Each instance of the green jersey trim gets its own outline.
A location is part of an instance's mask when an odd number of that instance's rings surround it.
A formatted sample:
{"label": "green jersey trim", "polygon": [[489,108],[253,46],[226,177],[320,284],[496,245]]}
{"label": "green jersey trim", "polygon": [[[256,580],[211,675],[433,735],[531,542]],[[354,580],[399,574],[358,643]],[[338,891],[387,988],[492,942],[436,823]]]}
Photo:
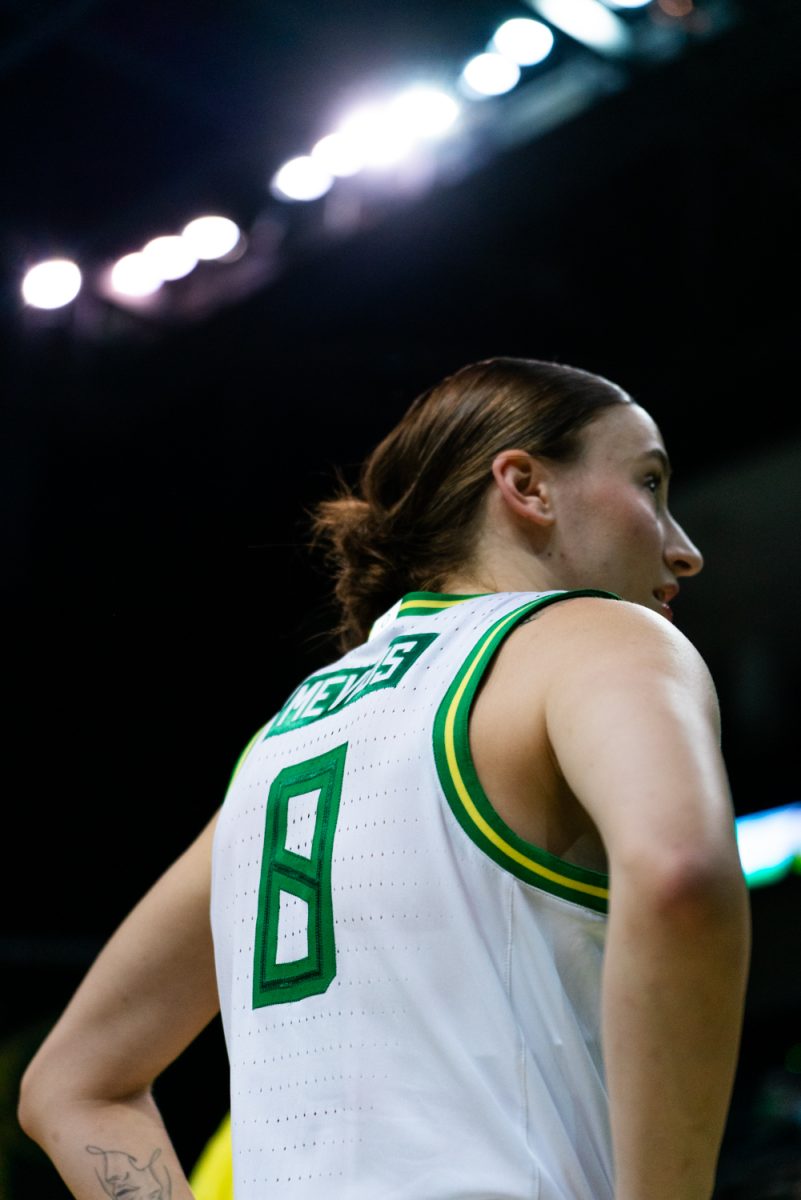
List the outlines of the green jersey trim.
{"label": "green jersey trim", "polygon": [[475,598],[486,593],[468,595],[464,594],[442,594],[430,592],[413,592],[405,594],[401,601],[397,612],[397,616],[422,616],[429,615],[454,606],[467,600]]}
{"label": "green jersey trim", "polygon": [[588,589],[550,594],[525,604],[498,620],[483,636],[470,653],[455,677],[438,710],[434,724],[433,739],[437,771],[448,803],[456,819],[473,842],[499,865],[520,879],[545,891],[601,913],[607,913],[609,894],[608,875],[572,864],[528,842],[513,831],[495,811],[478,778],[469,747],[468,722],[472,702],[484,673],[504,638],[530,614],[566,598],[589,596],[618,599],[613,593]]}
{"label": "green jersey trim", "polygon": [[261,726],[252,737],[239,756],[229,780],[228,786],[226,790],[226,794],[230,789],[238,775],[250,751],[254,747],[265,726]]}

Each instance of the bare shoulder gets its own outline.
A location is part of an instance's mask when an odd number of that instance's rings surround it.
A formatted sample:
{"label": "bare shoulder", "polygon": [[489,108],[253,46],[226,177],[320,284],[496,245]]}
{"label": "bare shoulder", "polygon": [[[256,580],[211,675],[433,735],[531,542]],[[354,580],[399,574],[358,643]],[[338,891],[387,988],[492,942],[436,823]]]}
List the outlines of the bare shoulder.
{"label": "bare shoulder", "polygon": [[714,686],[702,656],[688,638],[662,616],[637,604],[599,597],[579,596],[547,605],[515,628],[500,647],[490,671],[487,690],[513,694],[515,701],[543,702],[551,689],[563,692],[586,688],[606,689],[613,681],[641,679],[645,683],[672,678],[708,694],[716,705]]}
{"label": "bare shoulder", "polygon": [[669,621],[655,612],[638,604],[597,596],[580,596],[568,597],[535,612],[532,618],[520,627],[532,631],[543,630],[547,625],[552,634],[558,629],[562,637],[573,637],[601,641],[612,638],[626,644],[637,641],[660,642],[697,653],[689,640]]}
{"label": "bare shoulder", "polygon": [[598,597],[577,597],[549,605],[513,634],[515,656],[527,662],[536,658],[540,678],[567,687],[572,681],[582,687],[602,677],[609,681],[612,672],[617,676],[677,679],[714,697],[714,687],[705,661],[691,641],[664,617],[640,605]]}
{"label": "bare shoulder", "polygon": [[670,812],[697,833],[696,809],[699,795],[715,810],[717,823],[727,821],[728,791],[721,757],[718,704],[710,674],[700,654],[686,637],[662,616],[635,604],[596,597],[577,597],[554,603],[512,632],[498,653],[476,703],[471,739],[476,767],[493,801],[508,804],[503,818],[523,835],[551,849],[532,826],[531,805],[524,799],[534,788],[545,817],[546,834],[556,824],[566,840],[579,825],[571,799],[589,816],[609,852],[634,844],[639,853],[665,825],[664,814]]}
{"label": "bare shoulder", "polygon": [[564,781],[597,826],[612,862],[661,863],[665,846],[683,851],[692,846],[729,858],[731,854],[731,800],[720,745],[719,711],[713,681],[701,655],[686,637],[661,615],[627,602],[577,597],[555,605],[521,632],[517,660],[526,667],[536,659],[542,672],[543,708],[548,745]]}

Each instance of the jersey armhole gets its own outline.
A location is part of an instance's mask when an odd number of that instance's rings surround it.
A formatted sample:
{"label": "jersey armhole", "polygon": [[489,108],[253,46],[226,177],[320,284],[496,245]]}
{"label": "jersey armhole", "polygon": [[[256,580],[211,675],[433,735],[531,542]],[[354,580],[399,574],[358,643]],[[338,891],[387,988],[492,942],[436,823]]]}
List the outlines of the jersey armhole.
{"label": "jersey armhole", "polygon": [[261,735],[267,728],[270,723],[269,721],[266,725],[262,725],[253,735],[239,756],[234,767],[227,786],[225,795],[227,795],[240,772],[250,752],[255,745]]}
{"label": "jersey armhole", "polygon": [[468,726],[470,709],[483,675],[506,636],[531,614],[550,605],[570,598],[587,596],[620,599],[612,593],[588,589],[549,594],[524,604],[495,622],[471,650],[448,690],[435,717],[433,738],[436,767],[449,807],[466,834],[477,846],[500,866],[528,884],[599,913],[606,913],[608,908],[609,882],[606,874],[572,864],[527,841],[515,833],[495,811],[478,778],[469,745]]}

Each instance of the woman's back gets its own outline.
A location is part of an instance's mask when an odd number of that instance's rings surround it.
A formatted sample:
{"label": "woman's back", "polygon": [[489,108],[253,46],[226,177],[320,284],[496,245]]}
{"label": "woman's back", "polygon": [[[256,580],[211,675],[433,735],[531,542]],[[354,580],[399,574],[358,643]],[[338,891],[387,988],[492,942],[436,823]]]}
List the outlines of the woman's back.
{"label": "woman's back", "polygon": [[212,907],[220,997],[231,1062],[236,1195],[247,1200],[274,1186],[282,1197],[410,1197],[602,1200],[613,1195],[606,1097],[601,1064],[598,1003],[607,893],[605,876],[561,861],[522,840],[495,813],[475,774],[467,741],[471,700],[502,639],[544,602],[532,594],[496,594],[463,600],[416,594],[391,610],[369,641],[302,685],[256,739],[235,778],[220,817],[215,842]]}

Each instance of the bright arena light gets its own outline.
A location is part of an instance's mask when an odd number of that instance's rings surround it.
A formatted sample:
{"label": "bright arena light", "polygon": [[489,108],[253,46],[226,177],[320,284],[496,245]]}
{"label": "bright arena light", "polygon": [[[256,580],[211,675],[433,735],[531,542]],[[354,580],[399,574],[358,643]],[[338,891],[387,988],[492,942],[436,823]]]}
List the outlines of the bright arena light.
{"label": "bright arena light", "polygon": [[311,150],[310,157],[331,175],[338,177],[348,177],[356,174],[365,166],[365,156],[362,147],[352,138],[341,132],[335,132],[320,139]]}
{"label": "bright arena light", "polygon": [[458,117],[460,109],[455,99],[439,89],[423,85],[417,85],[406,90],[386,104],[368,105],[353,112],[342,122],[337,131],[321,139],[311,151],[311,158],[334,176],[350,176],[367,167],[382,168],[393,166],[413,151],[419,141],[439,138],[446,134]]}
{"label": "bright arena light", "polygon": [[350,115],[340,126],[339,133],[353,148],[355,154],[360,154],[364,167],[387,168],[399,163],[413,148],[417,135],[409,122],[405,120],[402,112],[396,112],[388,105],[371,105],[358,110]]}
{"label": "bright arena light", "polygon": [[492,46],[496,52],[522,66],[531,66],[542,62],[551,52],[554,42],[553,34],[549,27],[543,23],[529,18],[512,18],[501,25],[492,39]]}
{"label": "bright arena light", "polygon": [[438,89],[422,85],[417,85],[400,94],[389,106],[390,118],[409,131],[414,138],[439,138],[449,131],[459,116],[460,108],[456,100],[446,93]]}
{"label": "bright arena light", "polygon": [[141,298],[154,294],[162,285],[163,281],[150,261],[140,252],[126,255],[119,259],[111,270],[109,279],[111,287],[118,295],[134,298]]}
{"label": "bright arena light", "polygon": [[319,161],[309,156],[300,156],[287,162],[278,170],[271,183],[271,188],[278,198],[299,201],[310,201],[320,198],[329,191],[333,183],[333,176]]}
{"label": "bright arena light", "polygon": [[536,11],[557,28],[596,51],[609,54],[622,54],[631,48],[630,32],[625,23],[598,0],[528,0]]}
{"label": "bright arena light", "polygon": [[169,235],[154,238],[146,244],[141,253],[145,259],[151,266],[155,274],[163,281],[170,281],[182,278],[189,274],[197,264],[198,258],[188,242],[178,235]]}
{"label": "bright arena light", "polygon": [[21,286],[22,296],[27,304],[40,309],[51,310],[62,307],[73,301],[80,291],[82,281],[81,272],[75,263],[66,259],[54,259],[42,262],[31,268],[25,275]]}
{"label": "bright arena light", "polygon": [[229,218],[213,215],[199,217],[189,222],[182,231],[181,238],[188,246],[197,259],[206,261],[222,258],[233,250],[237,245],[241,236],[239,226]]}
{"label": "bright arena light", "polygon": [[652,0],[603,0],[610,7],[620,9],[636,9],[646,7]]}
{"label": "bright arena light", "polygon": [[469,61],[462,72],[462,79],[470,93],[481,96],[494,96],[506,93],[516,86],[520,78],[520,68],[516,63],[500,54],[489,52],[478,55]]}

